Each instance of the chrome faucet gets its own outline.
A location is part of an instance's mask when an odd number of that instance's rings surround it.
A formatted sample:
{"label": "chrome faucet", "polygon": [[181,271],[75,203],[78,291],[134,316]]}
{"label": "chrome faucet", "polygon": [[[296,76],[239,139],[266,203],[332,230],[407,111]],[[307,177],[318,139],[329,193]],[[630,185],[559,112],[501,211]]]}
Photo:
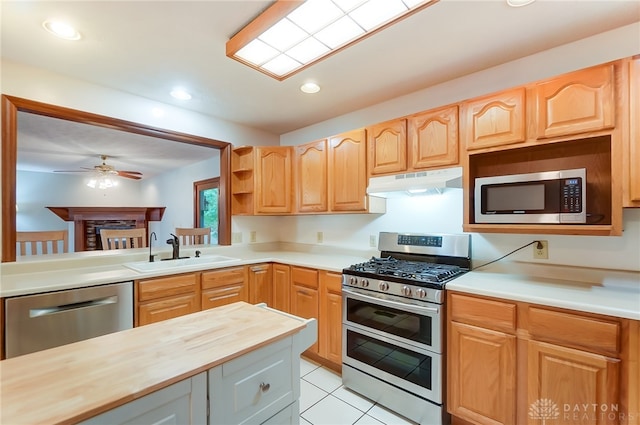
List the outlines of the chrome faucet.
{"label": "chrome faucet", "polygon": [[152,256],[152,241],[151,237],[153,236],[153,239],[157,241],[157,238],[155,232],[151,232],[150,236],[149,237],[149,262],[154,262],[155,260],[155,256],[158,254],[153,254]]}
{"label": "chrome faucet", "polygon": [[171,233],[169,234],[174,238],[171,238],[167,239],[166,243],[172,245],[172,259],[178,259],[180,258],[179,253],[179,240],[177,236]]}

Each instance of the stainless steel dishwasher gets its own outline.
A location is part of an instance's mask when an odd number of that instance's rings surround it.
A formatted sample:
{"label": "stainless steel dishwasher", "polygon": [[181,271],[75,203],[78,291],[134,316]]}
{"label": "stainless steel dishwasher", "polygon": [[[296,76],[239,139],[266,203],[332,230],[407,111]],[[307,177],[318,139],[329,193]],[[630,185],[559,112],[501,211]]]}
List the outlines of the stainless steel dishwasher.
{"label": "stainless steel dishwasher", "polygon": [[99,336],[133,327],[133,282],[123,282],[98,286],[9,298],[5,299],[5,359]]}

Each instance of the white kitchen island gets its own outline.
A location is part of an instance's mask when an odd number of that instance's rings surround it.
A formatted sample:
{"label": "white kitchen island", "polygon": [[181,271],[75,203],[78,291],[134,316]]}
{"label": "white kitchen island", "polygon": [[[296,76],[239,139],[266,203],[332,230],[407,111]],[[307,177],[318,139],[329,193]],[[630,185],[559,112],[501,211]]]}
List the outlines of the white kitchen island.
{"label": "white kitchen island", "polygon": [[19,424],[120,423],[135,420],[171,418],[184,423],[219,423],[286,423],[298,420],[299,376],[299,355],[317,339],[317,326],[315,320],[306,320],[260,306],[240,302],[226,306],[18,357],[0,362],[0,423]]}

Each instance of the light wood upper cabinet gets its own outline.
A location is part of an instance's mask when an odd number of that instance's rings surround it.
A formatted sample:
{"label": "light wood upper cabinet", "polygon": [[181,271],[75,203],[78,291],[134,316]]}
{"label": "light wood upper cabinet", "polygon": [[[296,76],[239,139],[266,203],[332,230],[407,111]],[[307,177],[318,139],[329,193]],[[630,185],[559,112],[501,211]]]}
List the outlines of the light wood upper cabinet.
{"label": "light wood upper cabinet", "polygon": [[318,141],[294,147],[294,156],[296,196],[296,208],[298,212],[324,212],[328,211],[328,198],[327,194],[328,186],[328,174],[327,139]]}
{"label": "light wood upper cabinet", "polygon": [[517,88],[466,102],[461,105],[461,121],[460,125],[461,137],[467,150],[477,149],[525,142],[526,138],[525,123],[525,88]]}
{"label": "light wood upper cabinet", "polygon": [[366,194],[367,178],[366,151],[366,133],[364,129],[358,129],[329,138],[329,194],[330,210],[335,211],[367,211],[367,198]]}
{"label": "light wood upper cabinet", "polygon": [[458,118],[458,105],[429,111],[409,117],[408,122],[408,135],[409,169],[422,169],[437,166],[454,165],[459,163]]}
{"label": "light wood upper cabinet", "polygon": [[640,56],[638,56],[629,61],[629,124],[630,130],[629,134],[628,153],[624,158],[625,161],[624,168],[627,180],[627,192],[624,198],[625,206],[640,206]]}
{"label": "light wood upper cabinet", "polygon": [[256,193],[257,197],[256,202],[256,212],[269,214],[274,213],[288,213],[292,212],[292,192],[291,169],[292,147],[258,147],[256,150]]}
{"label": "light wood upper cabinet", "polygon": [[378,124],[371,126],[366,129],[367,137],[369,171],[371,175],[385,174],[402,172],[407,169],[407,119],[400,119]]}
{"label": "light wood upper cabinet", "polygon": [[615,127],[614,64],[609,64],[568,74],[537,84],[535,89],[536,103],[537,139],[575,134]]}

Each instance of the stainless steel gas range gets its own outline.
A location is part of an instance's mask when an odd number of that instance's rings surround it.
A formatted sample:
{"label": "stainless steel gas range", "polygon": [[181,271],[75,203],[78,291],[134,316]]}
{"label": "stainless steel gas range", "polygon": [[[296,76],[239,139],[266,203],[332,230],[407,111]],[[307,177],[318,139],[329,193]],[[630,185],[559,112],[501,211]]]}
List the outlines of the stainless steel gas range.
{"label": "stainless steel gas range", "polygon": [[468,271],[470,267],[471,235],[453,234],[425,234],[380,232],[379,239],[380,256],[367,262],[353,265],[343,270],[343,329],[342,378],[345,386],[418,423],[432,425],[449,423],[449,417],[444,406],[445,348],[445,288],[447,282]]}

